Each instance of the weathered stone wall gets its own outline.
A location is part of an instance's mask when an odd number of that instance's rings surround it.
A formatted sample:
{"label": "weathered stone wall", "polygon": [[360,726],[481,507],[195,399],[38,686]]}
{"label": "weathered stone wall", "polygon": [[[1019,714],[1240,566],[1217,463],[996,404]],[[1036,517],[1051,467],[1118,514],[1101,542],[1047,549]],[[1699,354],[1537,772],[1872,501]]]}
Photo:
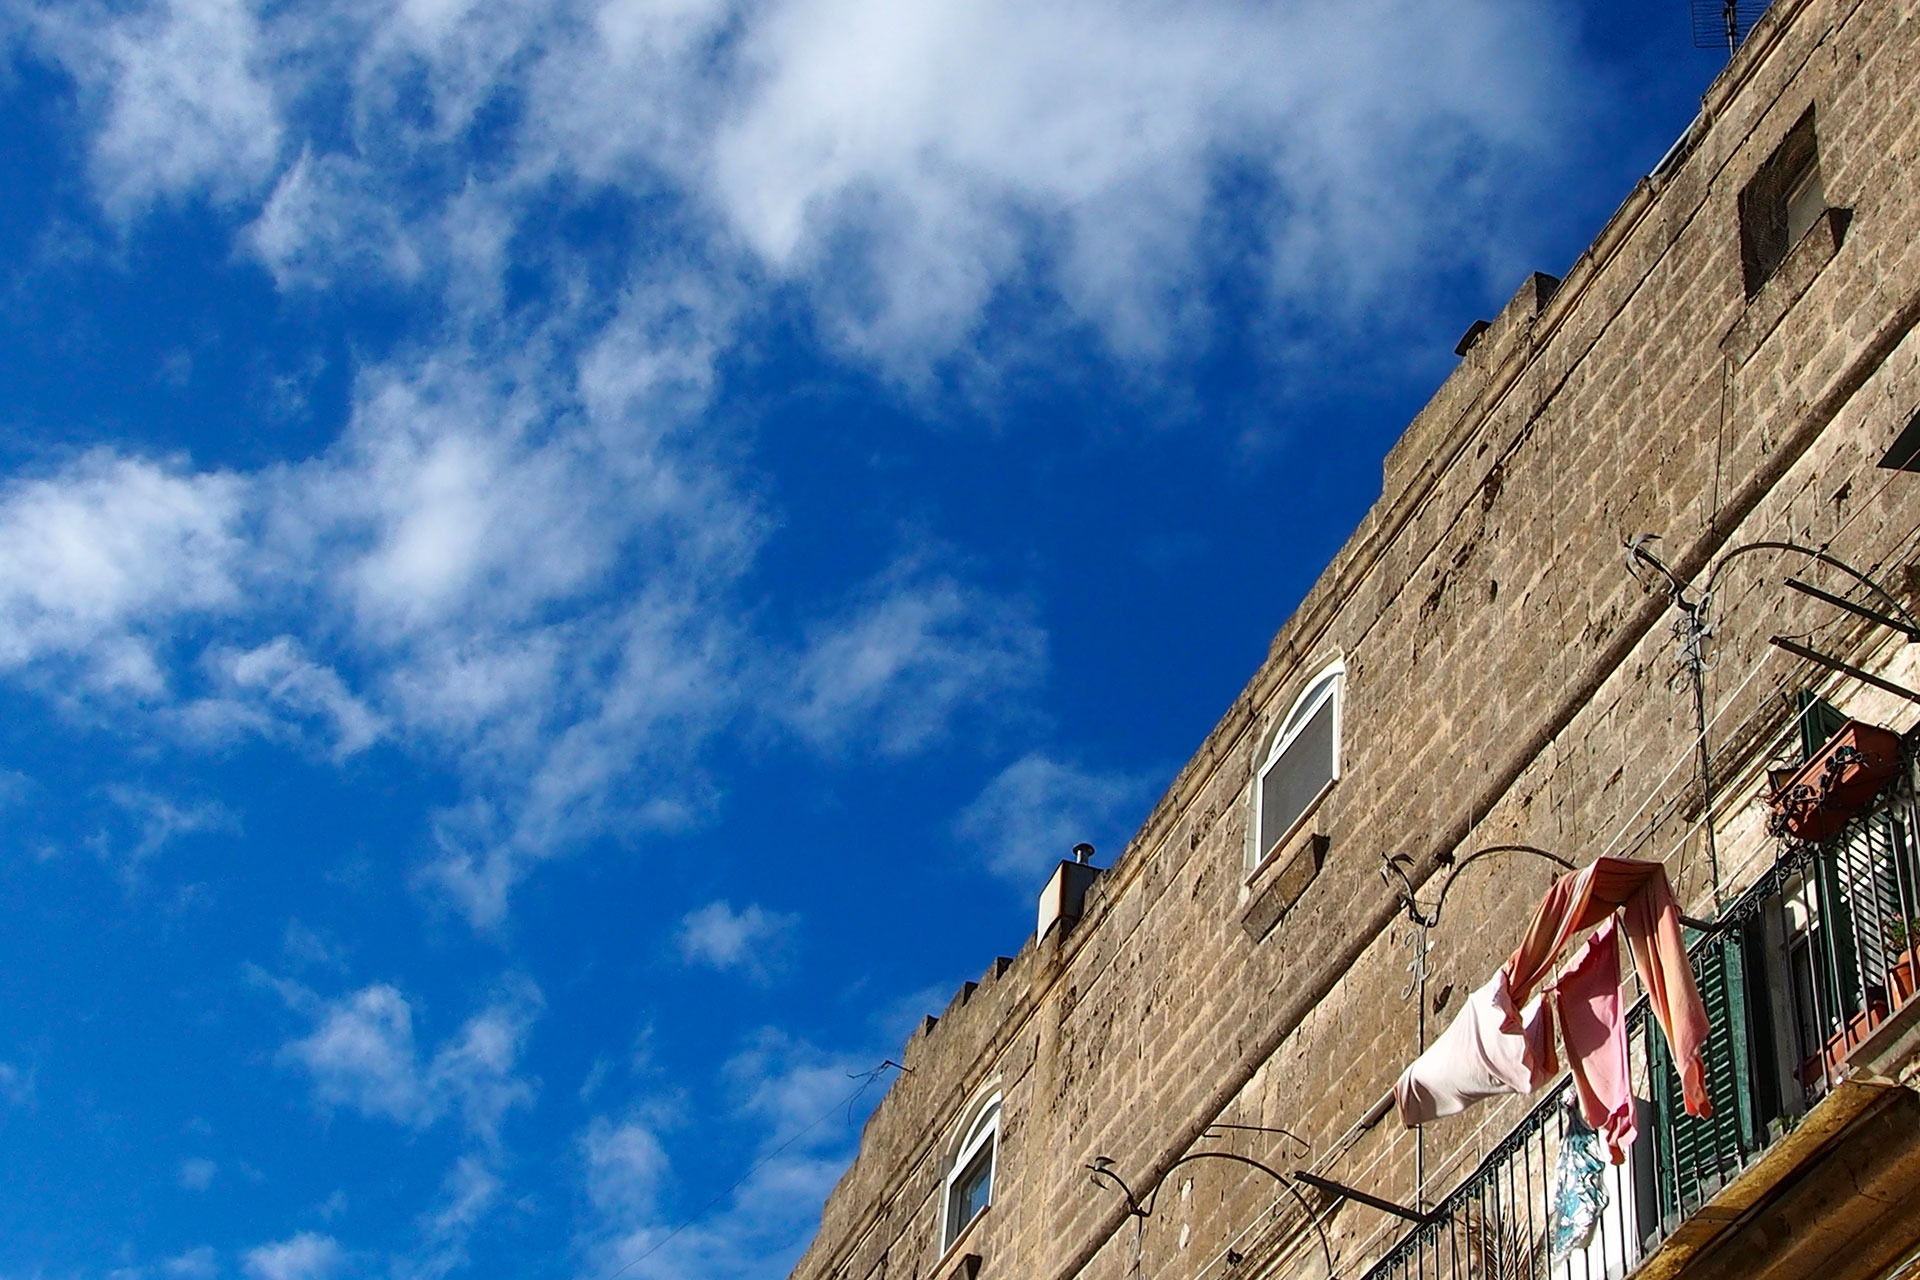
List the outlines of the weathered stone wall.
{"label": "weathered stone wall", "polygon": [[[1288,623],[1259,669],[1127,849],[1090,892],[1083,920],[996,964],[905,1047],[903,1074],[879,1106],[795,1276],[811,1280],[943,1277],[967,1254],[994,1280],[1214,1276],[1324,1272],[1323,1246],[1275,1183],[1243,1163],[1174,1163],[1199,1148],[1233,1151],[1284,1170],[1316,1163],[1331,1176],[1401,1201],[1442,1193],[1518,1113],[1519,1100],[1428,1127],[1423,1154],[1394,1118],[1354,1131],[1415,1050],[1415,1016],[1381,857],[1405,853],[1422,881],[1443,854],[1520,841],[1584,862],[1603,853],[1666,859],[1689,902],[1710,902],[1690,688],[1675,665],[1669,601],[1628,575],[1623,540],[1640,532],[1690,582],[1728,549],[1765,538],[1819,545],[1914,595],[1920,477],[1875,466],[1920,403],[1920,6],[1908,0],[1780,0],[1704,99],[1701,117],[1663,171],[1640,184],[1563,281],[1531,277],[1387,456],[1383,495]],[[1809,668],[1768,645],[1770,635],[1816,632],[1823,647],[1911,677],[1913,662],[1886,634],[1781,588],[1802,561],[1767,552],[1730,560],[1715,582],[1709,688],[1721,874],[1732,885],[1767,853],[1752,797],[1788,726],[1786,692],[1811,686],[1904,728],[1917,709]],[[1254,751],[1306,682],[1334,657],[1347,663],[1341,779],[1309,820],[1326,853],[1312,878],[1284,855],[1250,881],[1245,868]],[[1455,882],[1434,938],[1432,993],[1452,985],[1454,1002],[1429,1018],[1431,1036],[1511,947],[1555,867],[1520,856],[1482,860]],[[1742,281],[1739,191],[1811,104],[1830,214],[1751,300]],[[1004,1097],[993,1204],[944,1263],[938,1255],[941,1178],[962,1112],[988,1086]],[[1329,1220],[1343,1276],[1391,1242],[1392,1219],[1346,1203]],[[1085,1172],[1097,1155],[1157,1206],[1143,1222]]]}

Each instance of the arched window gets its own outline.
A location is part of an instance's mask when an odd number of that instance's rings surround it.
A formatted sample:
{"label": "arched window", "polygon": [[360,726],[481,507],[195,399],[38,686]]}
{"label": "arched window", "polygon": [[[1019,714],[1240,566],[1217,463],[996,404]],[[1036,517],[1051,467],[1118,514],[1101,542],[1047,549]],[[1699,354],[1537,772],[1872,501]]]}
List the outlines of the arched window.
{"label": "arched window", "polygon": [[1299,826],[1339,777],[1341,712],[1345,665],[1338,660],[1314,677],[1276,728],[1256,765],[1255,838],[1249,850],[1249,865],[1257,866]]}
{"label": "arched window", "polygon": [[944,1186],[941,1245],[943,1253],[991,1203],[1002,1100],[997,1092],[987,1096],[971,1110],[971,1122],[963,1129],[961,1140],[950,1149]]}

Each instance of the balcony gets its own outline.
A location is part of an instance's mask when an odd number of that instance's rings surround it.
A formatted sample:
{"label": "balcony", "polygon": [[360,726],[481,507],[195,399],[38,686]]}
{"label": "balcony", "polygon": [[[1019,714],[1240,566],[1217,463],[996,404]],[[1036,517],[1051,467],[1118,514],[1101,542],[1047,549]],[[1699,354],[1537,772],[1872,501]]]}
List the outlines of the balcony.
{"label": "balcony", "polygon": [[1920,1043],[1920,872],[1915,853],[1916,812],[1910,742],[1894,779],[1859,813],[1820,843],[1787,841],[1773,866],[1689,944],[1693,967],[1712,1025],[1707,1061],[1714,1116],[1687,1116],[1667,1047],[1640,1000],[1628,1017],[1640,1106],[1639,1133],[1626,1164],[1604,1170],[1605,1206],[1586,1245],[1554,1257],[1554,1168],[1572,1121],[1570,1081],[1559,1081],[1436,1208],[1366,1273],[1366,1280],[1587,1280],[1700,1274],[1758,1276],[1793,1255],[1776,1274],[1805,1275],[1818,1259],[1822,1280],[1912,1273],[1920,1229],[1907,1209],[1920,1185],[1920,1107],[1911,1091],[1891,1086]]}

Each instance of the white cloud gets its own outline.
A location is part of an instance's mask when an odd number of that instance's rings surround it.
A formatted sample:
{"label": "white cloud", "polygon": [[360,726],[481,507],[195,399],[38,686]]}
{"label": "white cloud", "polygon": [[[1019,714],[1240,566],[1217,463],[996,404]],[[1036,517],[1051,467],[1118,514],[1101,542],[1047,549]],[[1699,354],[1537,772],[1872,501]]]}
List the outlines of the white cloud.
{"label": "white cloud", "polygon": [[1031,270],[1035,253],[1053,260],[1052,278],[1073,310],[1102,328],[1120,351],[1155,353],[1176,338],[1212,228],[1216,180],[1231,167],[1255,176],[1266,199],[1238,216],[1259,229],[1277,307],[1395,305],[1387,285],[1422,278],[1427,255],[1490,205],[1479,180],[1544,148],[1563,109],[1555,101],[1567,41],[1551,20],[1512,0],[1473,0],[1440,8],[1404,0],[1311,0],[1283,7],[1201,2],[1118,9],[1081,0],[1039,6],[1002,0],[892,4],[885,0],[791,0],[757,9],[742,40],[744,75],[711,145],[710,191],[737,230],[772,265],[814,283],[816,300],[850,345],[890,362],[940,356],[965,346],[998,287]]}
{"label": "white cloud", "polygon": [[0,488],[0,671],[49,658],[72,660],[95,687],[159,695],[168,684],[156,641],[184,616],[230,608],[240,596],[236,575],[245,485],[224,471],[195,473],[102,450],[84,456],[55,477],[11,481]]}
{"label": "white cloud", "polygon": [[202,663],[216,683],[217,694],[190,703],[181,711],[185,723],[217,735],[226,729],[271,733],[284,726],[312,723],[330,744],[328,753],[336,763],[349,759],[379,740],[386,731],[386,721],[350,690],[336,670],[310,660],[298,639],[283,635],[249,650],[217,645],[206,652]]}
{"label": "white cloud", "polygon": [[664,288],[662,299],[628,303],[582,352],[569,378],[556,380],[536,356],[513,387],[479,361],[439,361],[369,376],[347,441],[293,488],[286,540],[329,566],[325,590],[353,622],[354,645],[378,682],[373,704],[402,738],[455,757],[474,798],[443,811],[434,825],[439,852],[422,876],[482,927],[502,920],[512,886],[535,864],[607,829],[631,834],[686,825],[712,802],[697,764],[704,744],[737,714],[737,667],[757,642],[740,633],[738,591],[763,534],[754,503],[703,458],[707,444],[682,437],[683,416],[704,403],[714,342],[700,296]]}
{"label": "white cloud", "polygon": [[498,1204],[503,1186],[501,1178],[480,1155],[469,1153],[460,1157],[443,1180],[440,1201],[420,1222],[422,1242],[412,1256],[396,1260],[392,1270],[397,1280],[438,1280],[466,1267],[470,1261],[469,1242],[474,1230]]}
{"label": "white cloud", "polygon": [[333,1237],[314,1232],[301,1232],[283,1241],[261,1245],[245,1252],[242,1266],[251,1280],[324,1280],[341,1272],[346,1262],[344,1252]]}
{"label": "white cloud", "polygon": [[39,784],[30,776],[20,771],[0,768],[0,810],[23,801],[37,789]]}
{"label": "white cloud", "polygon": [[736,912],[728,901],[716,901],[687,913],[682,919],[677,940],[680,956],[690,964],[701,964],[722,971],[738,971],[757,981],[767,981],[782,965],[800,920],[797,915],[773,912],[753,903]]}
{"label": "white cloud", "polygon": [[766,1027],[749,1038],[747,1044],[723,1066],[723,1075],[735,1090],[741,1112],[758,1118],[766,1127],[770,1147],[804,1131],[813,1144],[835,1140],[834,1129],[813,1133],[813,1128],[856,1088],[855,1076],[872,1065],[843,1054],[832,1054],[776,1029]]}
{"label": "white cloud", "polygon": [[102,205],[116,217],[130,218],[157,200],[201,193],[221,203],[239,200],[258,188],[273,171],[283,126],[265,67],[261,28],[249,0],[160,0],[120,14],[88,6],[39,13],[42,36],[96,101],[98,128],[93,140],[92,177]]}
{"label": "white cloud", "polygon": [[143,865],[182,837],[215,832],[236,833],[241,829],[238,815],[216,800],[182,800],[145,787],[116,784],[105,787],[105,794],[133,829],[130,840],[118,840],[104,827],[93,840],[100,852],[120,864],[123,875],[136,879]]}
{"label": "white cloud", "polygon": [[532,1105],[535,1083],[515,1073],[527,1036],[544,1003],[538,990],[529,980],[509,981],[494,1002],[468,1020],[457,1037],[441,1045],[428,1065],[423,1079],[431,1096],[450,1098],[462,1113],[468,1131],[489,1144],[496,1142],[505,1114],[515,1107]]}
{"label": "white cloud", "polygon": [[1131,824],[1143,817],[1152,798],[1152,783],[1143,776],[1090,770],[1035,752],[1024,757],[1000,772],[958,816],[953,826],[957,839],[980,850],[991,870],[1014,881],[1036,886],[1058,861],[1070,857],[1073,845],[1087,840],[1104,848],[1108,859],[1118,855],[1120,842],[1132,834]]}
{"label": "white cloud", "polygon": [[812,628],[795,670],[790,699],[782,714],[797,731],[826,748],[866,740],[892,756],[913,753],[944,737],[960,714],[985,709],[1038,682],[1045,666],[1046,636],[1020,604],[911,561],[903,561],[866,586],[846,611]]}
{"label": "white cloud", "polygon": [[632,835],[698,821],[715,794],[697,767],[703,745],[738,714],[740,668],[765,641],[742,632],[749,605],[737,597],[765,528],[754,501],[706,459],[709,441],[685,435],[686,415],[704,403],[717,341],[710,291],[664,283],[658,293],[630,298],[566,361],[537,341],[497,361],[494,349],[453,350],[364,370],[348,434],[317,460],[247,475],[195,474],[102,452],[48,477],[0,488],[0,664],[67,696],[49,676],[65,662],[89,673],[79,692],[132,686],[188,744],[222,743],[243,735],[309,736],[340,762],[384,740],[456,769],[474,800],[450,806],[436,822],[440,851],[421,879],[445,890],[477,925],[499,923],[512,887],[531,866],[611,828]]}
{"label": "white cloud", "polygon": [[[859,1064],[770,1029],[759,1033],[723,1068],[722,1078],[733,1096],[727,1121],[754,1136],[737,1144],[743,1181],[710,1213],[685,1226],[666,1217],[662,1194],[675,1173],[657,1121],[637,1115],[595,1117],[579,1138],[588,1213],[577,1229],[583,1258],[575,1273],[585,1280],[625,1267],[641,1280],[742,1280],[786,1274],[818,1222],[818,1207],[845,1166],[858,1131],[859,1112],[841,1114],[858,1085],[850,1077]],[[885,1082],[875,1082],[870,1091],[875,1098]]]}
{"label": "white cloud", "polygon": [[650,1217],[657,1211],[659,1193],[669,1167],[664,1148],[649,1124],[635,1118],[617,1122],[597,1116],[580,1138],[588,1198],[597,1212],[610,1221],[628,1225]]}
{"label": "white cloud", "polygon": [[343,972],[347,967],[344,948],[328,935],[305,924],[296,918],[289,918],[283,934],[282,953],[296,969],[314,967]]}
{"label": "white cloud", "polygon": [[[940,744],[971,716],[1000,716],[1043,677],[1047,640],[1024,604],[918,558],[884,569],[849,600],[768,601],[756,571],[779,514],[742,460],[746,442],[710,412],[722,365],[777,299],[811,298],[814,326],[849,354],[908,380],[1033,332],[1098,330],[1131,368],[1204,332],[1209,270],[1266,280],[1269,318],[1366,316],[1369,342],[1463,244],[1502,243],[1502,209],[1537,184],[1575,67],[1558,20],[1519,0],[1303,0],[1285,7],[1191,0],[1144,8],[1002,0],[618,0],[587,6],[415,2],[382,8],[155,0],[36,18],[30,32],[79,82],[101,205],[118,219],[175,196],[207,195],[283,289],[402,288],[422,319],[407,341],[355,370],[349,424],[318,456],[241,475],[99,453],[0,490],[0,671],[81,698],[116,690],[168,708],[173,731],[197,745],[303,732],[340,762],[381,741],[458,772],[459,794],[420,833],[418,882],[484,929],[505,920],[515,886],[540,863],[610,834],[629,841],[702,823],[722,794],[705,765],[721,734],[777,723],[819,751],[904,755]],[[592,263],[545,229],[583,207],[634,217],[635,235]],[[985,325],[1009,288],[1047,314]],[[815,622],[798,641],[758,622],[796,610]],[[1217,252],[1226,225],[1254,247],[1230,263]],[[486,103],[516,104],[474,131]]]}
{"label": "white cloud", "polygon": [[220,1273],[217,1252],[210,1246],[200,1246],[165,1260],[160,1267],[164,1274],[177,1280],[211,1280]]}
{"label": "white cloud", "polygon": [[181,1162],[177,1171],[177,1182],[185,1190],[203,1192],[210,1188],[218,1172],[218,1165],[212,1160],[202,1157],[190,1157]]}
{"label": "white cloud", "polygon": [[436,1118],[440,1107],[425,1089],[415,1043],[411,1005],[397,988],[387,984],[374,984],[343,998],[321,1004],[312,1034],[281,1049],[280,1061],[300,1066],[311,1076],[317,1098],[328,1107],[345,1106],[370,1116],[379,1116],[422,1128]]}
{"label": "white cloud", "polygon": [[0,1102],[12,1107],[29,1107],[35,1102],[37,1073],[33,1067],[23,1068],[9,1062],[0,1062]]}
{"label": "white cloud", "polygon": [[414,1128],[426,1128],[452,1113],[460,1116],[468,1134],[489,1150],[497,1145],[506,1113],[532,1102],[536,1085],[516,1072],[527,1037],[543,1003],[538,989],[526,979],[507,979],[491,1001],[427,1056],[416,1041],[413,1004],[394,986],[380,982],[328,1001],[294,983],[274,983],[285,999],[313,1019],[312,1033],[282,1047],[278,1061],[301,1070],[311,1079],[317,1101],[326,1108],[342,1107]]}
{"label": "white cloud", "polygon": [[408,234],[392,201],[368,199],[368,189],[377,185],[377,176],[365,162],[340,155],[315,155],[309,148],[282,173],[272,193],[245,234],[244,242],[283,290],[327,288],[345,277],[363,285],[370,280],[412,281],[427,267],[421,250]]}
{"label": "white cloud", "polygon": [[[283,155],[296,150],[246,237],[285,288],[384,275],[410,281],[444,268],[447,287],[495,306],[513,227],[550,211],[553,195],[590,197],[606,187],[650,203],[666,191],[694,240],[725,259],[743,248],[764,272],[803,284],[827,330],[849,349],[909,378],[988,339],[982,319],[1004,289],[1036,278],[1063,303],[1067,322],[1092,324],[1122,356],[1157,355],[1205,331],[1205,289],[1224,218],[1246,230],[1251,257],[1234,268],[1264,280],[1274,314],[1333,313],[1356,327],[1418,304],[1441,258],[1458,266],[1462,243],[1497,241],[1525,193],[1546,190],[1556,135],[1569,126],[1581,71],[1569,21],[1518,0],[1303,0],[1283,7],[1205,0],[1118,9],[1084,0],[1035,5],[1008,0],[771,0],[617,0],[599,5],[415,3],[362,12],[280,7],[264,19],[243,0],[164,0],[128,14],[42,23],[42,36],[99,103],[95,176],[108,208],[126,212],[157,196],[199,190],[225,201],[265,192]],[[517,95],[525,108],[488,147],[513,159],[505,177],[476,182],[469,129],[486,103]]]}

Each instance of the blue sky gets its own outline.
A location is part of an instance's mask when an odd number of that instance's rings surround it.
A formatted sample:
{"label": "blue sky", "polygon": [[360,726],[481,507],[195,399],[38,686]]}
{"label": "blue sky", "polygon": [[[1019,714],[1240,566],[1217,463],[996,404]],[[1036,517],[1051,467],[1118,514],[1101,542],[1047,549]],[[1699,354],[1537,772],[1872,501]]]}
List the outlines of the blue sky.
{"label": "blue sky", "polygon": [[1451,365],[1454,340],[1537,268],[1560,273],[1687,122],[1719,59],[1692,49],[1680,0],[1545,5],[1513,0],[1276,0],[1275,4],[836,0],[7,3],[0,20],[0,728],[0,1278],[608,1277],[783,1276],[886,1079],[845,1101],[925,1013],[1025,939],[1041,882],[1077,839],[1113,855],[1261,658],[1272,635],[1377,493],[1381,455]]}

